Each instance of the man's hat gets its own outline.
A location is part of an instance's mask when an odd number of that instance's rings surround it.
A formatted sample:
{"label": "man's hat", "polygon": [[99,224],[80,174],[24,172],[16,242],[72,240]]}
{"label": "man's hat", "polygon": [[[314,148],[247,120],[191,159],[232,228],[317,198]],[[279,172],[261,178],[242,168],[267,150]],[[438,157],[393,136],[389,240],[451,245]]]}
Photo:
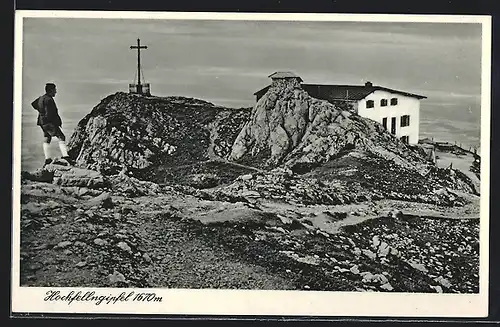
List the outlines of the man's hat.
{"label": "man's hat", "polygon": [[53,83],[46,83],[45,87],[45,91],[47,92],[55,89],[56,87],[57,86]]}

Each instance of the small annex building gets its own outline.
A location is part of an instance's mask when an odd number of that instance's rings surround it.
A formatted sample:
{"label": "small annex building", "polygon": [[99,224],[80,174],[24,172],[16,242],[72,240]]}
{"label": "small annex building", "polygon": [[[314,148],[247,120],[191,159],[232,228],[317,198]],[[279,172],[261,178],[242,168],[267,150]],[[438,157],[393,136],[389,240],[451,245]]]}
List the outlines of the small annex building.
{"label": "small annex building", "polygon": [[291,72],[276,72],[268,76],[272,81],[270,85],[254,93],[257,102],[265,94],[270,87],[284,83],[288,85],[294,84],[304,90],[312,97],[319,99],[326,100],[334,104],[341,102],[349,103],[352,110],[361,116],[374,120],[381,124],[394,135],[409,144],[417,144],[419,139],[420,104],[420,100],[426,98],[425,96],[374,85],[370,82],[367,82],[363,85],[345,85],[311,84],[304,83],[301,77]]}

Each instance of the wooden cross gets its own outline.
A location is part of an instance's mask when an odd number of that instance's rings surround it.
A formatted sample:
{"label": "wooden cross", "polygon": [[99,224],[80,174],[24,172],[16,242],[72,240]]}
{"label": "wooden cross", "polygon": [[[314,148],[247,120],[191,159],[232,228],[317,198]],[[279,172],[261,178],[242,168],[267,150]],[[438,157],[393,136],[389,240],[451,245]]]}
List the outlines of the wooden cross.
{"label": "wooden cross", "polygon": [[140,50],[143,49],[147,49],[147,46],[141,46],[140,44],[140,40],[138,37],[137,41],[137,45],[135,46],[130,46],[130,49],[137,49],[137,61],[138,81],[138,90],[140,90],[142,89],[141,84],[141,72],[140,65],[141,67],[140,58]]}

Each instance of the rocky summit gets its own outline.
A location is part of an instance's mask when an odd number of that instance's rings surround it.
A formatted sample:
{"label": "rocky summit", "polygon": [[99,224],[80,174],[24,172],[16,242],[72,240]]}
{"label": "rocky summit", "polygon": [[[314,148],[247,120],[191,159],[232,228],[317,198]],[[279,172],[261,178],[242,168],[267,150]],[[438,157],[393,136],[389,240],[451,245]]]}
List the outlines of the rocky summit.
{"label": "rocky summit", "polygon": [[314,98],[301,88],[296,80],[284,81],[272,85],[267,92],[258,102],[253,110],[251,118],[245,125],[234,142],[231,154],[231,158],[238,160],[246,159],[255,164],[260,164],[264,166],[291,165],[298,163],[318,164],[323,163],[347,154],[352,151],[365,152],[393,160],[398,163],[409,165],[424,164],[422,158],[412,151],[401,141],[385,131],[381,125],[369,119],[361,117],[326,101]]}
{"label": "rocky summit", "polygon": [[144,176],[154,174],[161,168],[191,164],[212,159],[225,159],[229,155],[233,141],[239,130],[250,114],[250,108],[232,109],[221,107],[205,101],[181,97],[145,97],[123,93],[116,93],[105,98],[86,116],[80,121],[68,144],[70,155],[75,158],[78,165],[108,174],[114,174],[124,169]]}
{"label": "rocky summit", "polygon": [[454,163],[455,167],[443,168],[428,162],[421,147],[407,145],[386,132],[379,124],[359,116],[345,108],[311,97],[292,82],[273,84],[253,108],[231,109],[193,98],[140,96],[120,92],[106,97],[80,121],[69,142],[70,155],[77,163],[73,166],[59,158],[37,171],[21,173],[21,284],[27,286],[69,286],[276,289],[396,292],[477,293],[479,289],[479,199],[477,170],[465,171],[460,167],[470,167],[479,156],[443,152],[438,154]]}

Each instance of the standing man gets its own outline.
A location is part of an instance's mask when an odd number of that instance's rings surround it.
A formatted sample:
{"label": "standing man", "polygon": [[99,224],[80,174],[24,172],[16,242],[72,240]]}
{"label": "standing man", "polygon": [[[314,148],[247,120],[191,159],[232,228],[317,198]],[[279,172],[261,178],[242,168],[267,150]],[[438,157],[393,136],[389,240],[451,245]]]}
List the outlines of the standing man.
{"label": "standing man", "polygon": [[44,166],[51,163],[52,159],[49,152],[49,146],[53,137],[57,137],[59,141],[59,146],[62,156],[61,158],[72,164],[72,162],[68,154],[68,150],[65,141],[65,136],[61,129],[62,124],[54,98],[57,92],[55,83],[47,83],[45,87],[46,93],[35,100],[31,104],[35,110],[39,112],[37,123],[42,129],[44,137],[44,141],[42,144],[45,157],[45,162]]}

